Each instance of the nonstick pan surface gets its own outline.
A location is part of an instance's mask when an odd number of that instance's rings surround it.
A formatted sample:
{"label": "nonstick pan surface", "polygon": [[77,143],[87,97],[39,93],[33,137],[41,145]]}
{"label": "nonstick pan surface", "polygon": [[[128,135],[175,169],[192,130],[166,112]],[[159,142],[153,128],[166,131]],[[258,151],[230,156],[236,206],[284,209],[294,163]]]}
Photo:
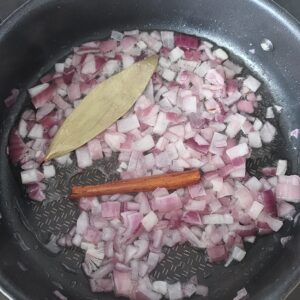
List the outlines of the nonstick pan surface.
{"label": "nonstick pan surface", "polygon": [[[263,120],[266,107],[273,103],[283,106],[283,113],[275,115],[274,124],[279,132],[275,141],[269,146],[255,152],[247,162],[248,172],[260,176],[259,168],[275,163],[277,159],[289,159],[289,174],[299,174],[299,141],[289,136],[291,129],[300,128],[300,71],[299,66],[300,32],[298,23],[290,16],[281,10],[271,1],[246,0],[174,0],[170,1],[162,0],[143,1],[139,0],[90,0],[86,2],[79,0],[31,0],[2,25],[0,32],[0,98],[4,98],[13,86],[24,90],[31,86],[60,59],[70,52],[71,48],[85,41],[108,37],[112,29],[123,31],[137,28],[141,30],[172,30],[196,35],[210,40],[227,49],[237,61],[247,66],[264,84],[262,91],[264,101],[258,114]],[[6,153],[8,135],[21,113],[31,102],[24,91],[14,107],[7,111],[1,102],[0,190],[1,210],[3,217],[0,238],[0,281],[4,290],[17,299],[54,299],[53,290],[59,290],[70,299],[116,299],[112,294],[94,294],[90,292],[87,279],[81,270],[82,253],[75,249],[62,249],[54,247],[51,240],[60,233],[68,231],[75,222],[78,212],[76,205],[66,199],[70,183],[91,183],[116,179],[116,159],[106,160],[79,174],[75,165],[59,169],[57,178],[49,180],[46,201],[40,204],[28,200],[19,179],[18,172],[9,162]],[[210,265],[203,252],[185,245],[165,250],[167,256],[152,274],[154,278],[172,281],[185,280],[196,273],[200,282],[209,287],[209,299],[232,299],[240,288],[246,287],[252,299],[283,299],[300,278],[300,223],[286,221],[282,230],[275,234],[259,238],[255,244],[248,249],[246,259],[225,269],[222,265]],[[271,40],[275,48],[270,52],[263,51],[259,44],[264,38]],[[280,237],[293,235],[292,240],[283,248],[280,242]]]}

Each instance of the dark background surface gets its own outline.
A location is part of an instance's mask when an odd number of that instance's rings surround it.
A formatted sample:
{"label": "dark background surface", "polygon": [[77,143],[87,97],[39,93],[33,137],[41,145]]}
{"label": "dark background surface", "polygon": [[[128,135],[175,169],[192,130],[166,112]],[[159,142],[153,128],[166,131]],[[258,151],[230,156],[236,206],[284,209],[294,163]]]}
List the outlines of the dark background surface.
{"label": "dark background surface", "polygon": [[[0,22],[2,21],[12,12],[26,2],[31,1],[29,0],[0,0]],[[276,0],[275,2],[282,6],[285,9],[291,14],[299,20],[300,20],[300,0]],[[298,286],[289,296],[286,300],[299,300],[300,298],[300,286]],[[0,300],[4,300],[3,296],[0,295]],[[300,277],[299,280],[300,282]],[[276,300],[278,299],[273,299]]]}

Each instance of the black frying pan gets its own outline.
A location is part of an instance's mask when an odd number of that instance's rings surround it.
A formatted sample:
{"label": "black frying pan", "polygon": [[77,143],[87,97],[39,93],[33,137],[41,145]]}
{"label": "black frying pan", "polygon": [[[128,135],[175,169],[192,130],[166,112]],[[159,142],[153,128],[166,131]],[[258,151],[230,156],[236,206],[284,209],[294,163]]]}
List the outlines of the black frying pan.
{"label": "black frying pan", "polygon": [[[112,29],[122,30],[138,28],[142,30],[159,29],[168,29],[197,35],[208,39],[226,48],[256,74],[264,83],[263,94],[267,104],[273,101],[284,107],[284,111],[275,121],[280,133],[275,142],[261,153],[253,156],[248,162],[248,171],[255,174],[259,168],[279,158],[288,158],[290,173],[300,173],[298,140],[289,138],[288,133],[291,129],[300,128],[300,70],[299,66],[300,32],[299,23],[270,1],[245,0],[89,0],[32,0],[21,8],[0,27],[0,100],[8,95],[10,88],[17,87],[24,89],[30,86],[57,61],[69,52],[72,47],[85,41],[107,37]],[[112,294],[99,295],[90,293],[87,281],[80,268],[81,253],[74,249],[55,252],[49,243],[50,234],[62,231],[67,232],[76,218],[76,208],[65,199],[47,201],[41,205],[27,201],[16,171],[10,165],[6,153],[8,135],[23,109],[30,103],[24,91],[14,107],[7,112],[0,102],[1,135],[0,146],[0,203],[3,216],[0,232],[0,281],[3,290],[17,300],[54,299],[53,290],[59,290],[70,299],[115,299]],[[168,259],[158,267],[152,276],[170,280],[185,279],[194,272],[198,275],[200,282],[209,286],[209,299],[232,299],[239,288],[246,287],[252,299],[283,299],[300,280],[300,223],[285,222],[284,227],[279,233],[261,238],[251,247],[242,263],[225,268],[221,265],[211,265],[206,262],[203,253],[192,249],[187,245],[166,250]],[[266,37],[274,44],[274,51],[266,52],[261,49],[260,42]],[[293,235],[293,240],[283,248],[279,237]],[[109,171],[113,164],[105,164],[105,168]],[[248,49],[255,49],[254,55]]]}

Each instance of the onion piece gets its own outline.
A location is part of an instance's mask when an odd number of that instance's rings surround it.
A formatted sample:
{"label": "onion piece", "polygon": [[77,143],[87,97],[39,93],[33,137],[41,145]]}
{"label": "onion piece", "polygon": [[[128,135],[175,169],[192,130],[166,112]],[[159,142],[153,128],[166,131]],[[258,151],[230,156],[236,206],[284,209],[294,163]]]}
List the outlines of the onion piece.
{"label": "onion piece", "polygon": [[147,135],[142,138],[136,141],[133,146],[133,149],[136,151],[144,152],[149,150],[153,148],[155,146],[154,141],[151,135]]}
{"label": "onion piece", "polygon": [[207,248],[207,253],[209,258],[211,262],[218,262],[222,261],[226,259],[228,255],[226,249],[224,245],[219,245],[209,248]]}
{"label": "onion piece", "polygon": [[119,132],[125,133],[140,127],[139,121],[136,115],[133,114],[125,118],[123,118],[117,121],[117,127]]}
{"label": "onion piece", "polygon": [[110,273],[113,271],[114,265],[112,263],[108,263],[106,264],[101,266],[98,270],[91,274],[91,278],[94,279],[99,279],[104,278]]}
{"label": "onion piece", "polygon": [[255,220],[256,219],[257,219],[259,215],[262,211],[264,209],[264,205],[263,205],[257,201],[254,201],[248,211],[249,212],[247,212],[250,217]]}
{"label": "onion piece", "polygon": [[56,173],[55,169],[53,165],[44,165],[43,168],[44,178],[48,178],[55,177]]}
{"label": "onion piece", "polygon": [[25,157],[28,152],[29,149],[23,141],[20,135],[16,129],[12,130],[9,139],[9,156],[13,163],[16,163],[20,161]]}
{"label": "onion piece", "polygon": [[152,283],[152,287],[154,291],[162,295],[166,295],[168,291],[168,286],[167,282],[163,281],[155,281]]}
{"label": "onion piece", "polygon": [[175,48],[174,47],[174,32],[168,31],[161,31],[161,36],[162,42],[164,47],[171,49]]}
{"label": "onion piece", "polygon": [[197,49],[199,46],[199,39],[196,37],[191,36],[178,33],[180,34],[175,34],[175,45],[179,47],[187,48],[192,49]]}
{"label": "onion piece", "polygon": [[300,178],[298,176],[294,175],[295,176],[279,176],[279,182],[277,186],[276,187],[276,198],[279,199],[297,203],[300,202],[300,181],[299,183]]}
{"label": "onion piece", "polygon": [[249,142],[249,146],[252,148],[258,148],[262,147],[261,137],[259,132],[257,131],[253,131],[255,132],[249,132],[248,136]]}
{"label": "onion piece", "polygon": [[168,289],[168,296],[170,300],[175,300],[182,299],[183,297],[183,293],[182,288],[180,282],[178,282],[176,283],[167,285]]}
{"label": "onion piece", "polygon": [[276,129],[271,123],[267,122],[263,125],[263,126],[261,130],[260,131],[261,138],[264,143],[270,143],[274,138],[276,134]]}
{"label": "onion piece", "polygon": [[158,219],[156,214],[152,211],[151,211],[143,218],[141,222],[144,227],[146,231],[150,232],[153,228],[158,222]]}
{"label": "onion piece", "polygon": [[245,80],[244,80],[243,84],[251,90],[251,91],[256,92],[260,86],[262,84],[259,81],[252,76],[250,75],[249,74]]}
{"label": "onion piece", "polygon": [[209,214],[211,215],[206,215],[202,217],[203,224],[233,224],[234,222],[232,216],[229,214],[223,214],[225,215],[217,214]]}
{"label": "onion piece", "polygon": [[233,160],[233,159],[247,155],[249,152],[249,151],[248,147],[246,143],[243,143],[226,150],[226,153],[231,160]]}
{"label": "onion piece", "polygon": [[246,254],[246,251],[245,251],[237,246],[236,245],[233,249],[232,253],[231,255],[233,259],[239,261],[239,262],[243,260]]}
{"label": "onion piece", "polygon": [[154,198],[152,202],[152,208],[153,210],[157,210],[161,212],[166,212],[182,208],[182,204],[181,200],[178,196],[176,192],[174,192],[171,194],[166,196],[158,197]]}
{"label": "onion piece", "polygon": [[149,241],[147,240],[142,239],[140,240],[136,240],[134,243],[134,245],[138,248],[136,253],[134,255],[134,259],[139,259],[146,255],[147,251],[148,253],[149,245]]}
{"label": "onion piece", "polygon": [[245,288],[243,288],[237,292],[237,296],[234,297],[233,300],[240,300],[245,299],[245,296],[246,298],[248,294]]}
{"label": "onion piece", "polygon": [[101,214],[103,218],[115,218],[120,216],[120,208],[121,206],[119,202],[116,202],[109,201],[101,203]]}
{"label": "onion piece", "polygon": [[287,161],[285,160],[278,160],[277,166],[276,173],[277,176],[284,175],[285,175],[285,174],[287,170]]}
{"label": "onion piece", "polygon": [[182,226],[179,230],[183,237],[188,241],[194,246],[200,248],[204,248],[204,245],[190,229],[186,226]]}
{"label": "onion piece", "polygon": [[266,119],[271,119],[275,117],[274,115],[273,108],[272,107],[268,107],[266,113]]}
{"label": "onion piece", "polygon": [[78,167],[80,168],[84,168],[88,167],[92,165],[92,161],[88,147],[84,146],[75,151],[77,159]]}
{"label": "onion piece", "polygon": [[21,179],[23,184],[30,184],[40,182],[44,177],[43,173],[36,169],[30,169],[21,172]]}
{"label": "onion piece", "polygon": [[100,278],[96,279],[91,279],[90,282],[91,291],[95,293],[96,292],[109,292],[113,291],[114,287],[114,283],[112,279],[108,278],[102,279],[104,278]]}

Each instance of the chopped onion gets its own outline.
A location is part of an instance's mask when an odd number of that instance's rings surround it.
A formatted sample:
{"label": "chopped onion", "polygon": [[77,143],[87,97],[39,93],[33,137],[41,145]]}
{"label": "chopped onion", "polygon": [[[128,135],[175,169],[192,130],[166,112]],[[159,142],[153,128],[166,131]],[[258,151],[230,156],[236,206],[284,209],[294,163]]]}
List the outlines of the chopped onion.
{"label": "chopped onion", "polygon": [[209,214],[211,215],[207,215],[203,216],[203,224],[233,224],[234,222],[232,216],[229,214],[219,215],[221,214]]}
{"label": "chopped onion", "polygon": [[[141,32],[134,30],[124,33],[113,31],[109,40],[89,42],[74,49],[74,53],[66,58],[65,62],[57,63],[53,71],[41,78],[40,83],[29,91],[35,111],[31,109],[24,112],[16,128],[10,134],[8,151],[11,161],[22,167],[21,178],[29,197],[37,202],[46,199],[44,179],[56,177],[55,164],[43,162],[51,141],[64,120],[81,102],[85,95],[100,82],[148,55],[159,54],[159,64],[144,92],[129,111],[109,128],[75,151],[75,156],[70,153],[54,160],[63,167],[72,163],[71,157],[75,157],[78,167],[83,169],[93,166],[94,161],[110,157],[117,151],[119,165],[116,169],[122,180],[200,167],[203,173],[202,182],[191,186],[170,192],[162,186],[152,192],[133,194],[83,198],[79,201],[80,214],[75,227],[56,242],[63,247],[79,247],[86,253],[82,268],[89,278],[92,292],[107,292],[114,291],[116,295],[139,299],[159,299],[164,296],[174,300],[196,294],[206,297],[208,288],[201,285],[193,278],[187,282],[170,284],[164,281],[151,282],[148,276],[163,258],[162,246],[172,247],[185,241],[195,247],[205,249],[211,262],[226,261],[226,267],[234,260],[241,261],[246,254],[242,242],[254,242],[257,234],[266,234],[280,230],[283,224],[282,219],[293,220],[296,210],[291,203],[300,203],[300,178],[296,176],[285,176],[288,161],[280,159],[276,166],[266,166],[261,170],[262,176],[260,180],[246,173],[246,159],[250,157],[252,148],[260,148],[274,140],[277,130],[269,121],[263,122],[252,115],[262,99],[256,92],[262,84],[250,74],[239,78],[242,68],[231,61],[226,51],[196,37],[165,31]],[[266,119],[274,118],[274,109],[282,111],[275,105],[267,108]],[[17,94],[13,94],[5,103],[12,104]],[[298,133],[297,129],[290,134],[297,139]],[[246,294],[240,291],[238,297]]]}
{"label": "chopped onion", "polygon": [[182,203],[176,192],[173,193],[169,195],[160,197],[156,197],[152,202],[152,208],[161,212],[166,212],[182,208]]}
{"label": "chopped onion", "polygon": [[268,107],[266,113],[266,119],[271,119],[275,117],[274,115],[273,108],[272,107]]}
{"label": "chopped onion", "polygon": [[142,223],[146,231],[150,232],[153,228],[158,222],[158,219],[156,215],[156,214],[152,211],[148,213],[143,219],[141,223]]}
{"label": "chopped onion", "polygon": [[44,177],[43,173],[40,172],[36,169],[30,169],[21,172],[21,179],[23,184],[30,184],[40,182]]}
{"label": "chopped onion", "polygon": [[264,205],[263,205],[257,201],[254,201],[251,206],[249,210],[248,211],[248,215],[253,219],[257,219],[262,210],[264,209]]}
{"label": "chopped onion", "polygon": [[251,91],[256,92],[260,86],[261,84],[258,80],[253,77],[254,76],[249,75],[244,81],[244,85],[250,89]]}
{"label": "chopped onion", "polygon": [[50,178],[55,176],[56,174],[56,173],[55,169],[53,165],[44,165],[43,168],[44,178]]}
{"label": "chopped onion", "polygon": [[84,146],[76,150],[76,155],[77,159],[78,167],[83,168],[84,168],[88,167],[92,165],[92,161],[88,147]]}
{"label": "chopped onion", "polygon": [[278,160],[277,166],[276,173],[277,176],[284,175],[285,175],[285,174],[287,170],[287,161],[285,160]]}
{"label": "chopped onion", "polygon": [[152,287],[154,291],[162,295],[166,295],[168,291],[168,287],[167,282],[163,281],[155,281],[152,283]]}
{"label": "chopped onion", "polygon": [[261,130],[260,131],[261,138],[264,143],[270,143],[274,138],[276,134],[276,129],[271,123],[267,122],[263,125],[263,126]]}
{"label": "chopped onion", "polygon": [[228,59],[228,55],[227,54],[223,49],[219,48],[213,51],[213,55],[222,60],[226,60]]}
{"label": "chopped onion", "polygon": [[147,151],[151,149],[155,146],[154,141],[151,135],[147,135],[135,142],[133,146],[134,150],[138,151],[143,152]]}
{"label": "chopped onion", "polygon": [[231,160],[233,160],[233,159],[247,155],[249,152],[249,151],[248,147],[246,143],[243,143],[226,150],[226,153]]}
{"label": "chopped onion", "polygon": [[117,127],[119,132],[125,133],[138,128],[140,127],[139,121],[136,115],[133,114],[125,118],[121,119],[118,121],[117,122]]}
{"label": "chopped onion", "polygon": [[245,251],[237,246],[236,245],[233,249],[232,254],[231,254],[234,260],[240,261],[239,262],[243,260],[246,254],[246,251]]}
{"label": "chopped onion", "polygon": [[168,284],[168,296],[170,300],[175,300],[182,299],[183,297],[182,288],[180,282],[178,282],[174,284]]}
{"label": "chopped onion", "polygon": [[249,146],[252,148],[258,148],[262,147],[262,143],[260,133],[257,131],[252,131],[254,132],[249,132],[248,136],[249,142]]}
{"label": "chopped onion", "polygon": [[240,300],[245,299],[245,296],[246,298],[248,294],[245,288],[243,288],[237,292],[237,296],[232,299],[235,300]]}

